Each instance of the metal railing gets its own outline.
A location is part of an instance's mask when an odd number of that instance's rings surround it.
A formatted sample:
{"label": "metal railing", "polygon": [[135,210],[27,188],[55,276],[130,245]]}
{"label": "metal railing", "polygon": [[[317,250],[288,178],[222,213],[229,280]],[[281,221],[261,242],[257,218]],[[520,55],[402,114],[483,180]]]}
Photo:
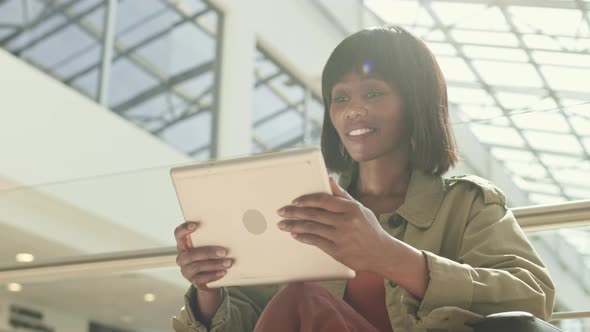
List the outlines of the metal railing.
{"label": "metal railing", "polygon": [[[144,269],[170,267],[176,266],[176,247],[164,247],[161,248],[93,255],[87,255],[75,257],[35,262],[4,265],[0,266],[0,282],[17,281],[43,281],[94,275],[98,273],[108,273],[140,270]],[[586,200],[553,205],[524,207],[511,209],[522,228],[527,232],[556,229],[567,227],[590,225],[590,200]],[[575,312],[557,312],[553,314],[551,321],[570,319],[590,318],[590,311],[577,311]]]}

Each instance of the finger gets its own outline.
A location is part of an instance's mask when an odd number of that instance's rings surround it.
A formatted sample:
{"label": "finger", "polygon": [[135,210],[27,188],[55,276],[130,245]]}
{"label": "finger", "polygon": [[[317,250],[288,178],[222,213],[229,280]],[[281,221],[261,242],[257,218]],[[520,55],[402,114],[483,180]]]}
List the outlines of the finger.
{"label": "finger", "polygon": [[228,253],[227,249],[222,247],[212,246],[202,247],[193,248],[183,251],[179,252],[176,259],[177,265],[181,267],[185,266],[194,262],[198,262],[208,260],[224,258]]}
{"label": "finger", "polygon": [[292,204],[301,207],[305,207],[318,208],[333,212],[344,212],[349,211],[352,206],[351,203],[355,202],[349,199],[332,195],[325,193],[315,193],[301,196],[293,200]]}
{"label": "finger", "polygon": [[322,209],[317,208],[301,207],[290,205],[279,209],[278,214],[282,217],[286,219],[301,220],[306,220],[318,222],[327,225],[331,226],[335,226],[341,219],[341,215],[338,213],[336,213]]}
{"label": "finger", "polygon": [[206,272],[198,274],[189,279],[190,278],[187,278],[194,286],[201,290],[209,290],[212,288],[207,287],[207,283],[213,282],[218,280],[225,276],[226,272],[226,271],[222,270],[220,271],[210,272]]}
{"label": "finger", "polygon": [[292,233],[292,235],[297,241],[318,247],[320,249],[328,254],[332,256],[335,250],[335,243],[329,240],[317,235],[311,234],[300,234]]}
{"label": "finger", "polygon": [[229,269],[233,265],[233,260],[229,259],[221,259],[219,260],[214,260],[202,261],[189,264],[185,265],[181,267],[181,271],[182,275],[188,278],[195,275],[206,272],[211,272],[225,270]]}
{"label": "finger", "polygon": [[283,220],[278,223],[280,230],[287,231],[292,233],[301,234],[313,234],[334,242],[335,238],[335,227],[325,225],[317,222],[306,220]]}
{"label": "finger", "polygon": [[335,179],[331,176],[330,175],[329,180],[333,195],[347,199],[351,200],[353,199],[351,195],[345,190],[338,185]]}
{"label": "finger", "polygon": [[186,250],[192,247],[191,243],[188,241],[188,237],[192,233],[198,228],[199,224],[198,222],[186,222],[176,227],[174,232],[176,240],[177,246],[177,251]]}

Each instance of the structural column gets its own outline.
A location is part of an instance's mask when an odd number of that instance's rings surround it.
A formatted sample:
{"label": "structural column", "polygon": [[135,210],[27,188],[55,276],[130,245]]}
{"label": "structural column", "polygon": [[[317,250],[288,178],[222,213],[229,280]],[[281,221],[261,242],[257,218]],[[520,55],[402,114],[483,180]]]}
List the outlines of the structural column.
{"label": "structural column", "polygon": [[255,30],[251,21],[253,17],[249,11],[248,1],[228,1],[225,7],[220,32],[217,73],[218,81],[217,111],[213,117],[212,148],[212,158],[224,158],[245,155],[251,153],[252,131],[252,110],[254,101],[256,43]]}

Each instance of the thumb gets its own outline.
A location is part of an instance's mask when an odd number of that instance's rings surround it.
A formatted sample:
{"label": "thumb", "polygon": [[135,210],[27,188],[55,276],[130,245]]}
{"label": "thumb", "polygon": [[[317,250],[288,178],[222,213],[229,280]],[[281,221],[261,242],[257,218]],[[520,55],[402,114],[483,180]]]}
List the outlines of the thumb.
{"label": "thumb", "polygon": [[333,195],[344,198],[351,199],[352,199],[352,196],[342,188],[338,185],[332,176],[331,177],[330,175],[329,180]]}

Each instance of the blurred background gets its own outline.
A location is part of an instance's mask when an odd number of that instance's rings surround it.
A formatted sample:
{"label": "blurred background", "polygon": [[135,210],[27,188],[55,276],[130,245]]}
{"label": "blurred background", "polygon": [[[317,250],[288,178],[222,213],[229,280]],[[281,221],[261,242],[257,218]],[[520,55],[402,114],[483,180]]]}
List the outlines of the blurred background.
{"label": "blurred background", "polygon": [[[447,81],[453,129],[463,160],[449,175],[471,173],[487,178],[503,189],[518,218],[558,284],[555,312],[590,312],[590,59],[590,1],[584,0],[280,0],[0,0],[0,245],[0,331],[171,331],[171,317],[179,311],[188,282],[182,278],[174,261],[174,228],[183,221],[169,176],[170,166],[319,144],[323,112],[320,89],[321,70],[332,49],[348,35],[366,26],[400,24],[424,40],[436,56]],[[566,316],[553,322],[565,331],[590,331],[590,322],[581,315]]]}

